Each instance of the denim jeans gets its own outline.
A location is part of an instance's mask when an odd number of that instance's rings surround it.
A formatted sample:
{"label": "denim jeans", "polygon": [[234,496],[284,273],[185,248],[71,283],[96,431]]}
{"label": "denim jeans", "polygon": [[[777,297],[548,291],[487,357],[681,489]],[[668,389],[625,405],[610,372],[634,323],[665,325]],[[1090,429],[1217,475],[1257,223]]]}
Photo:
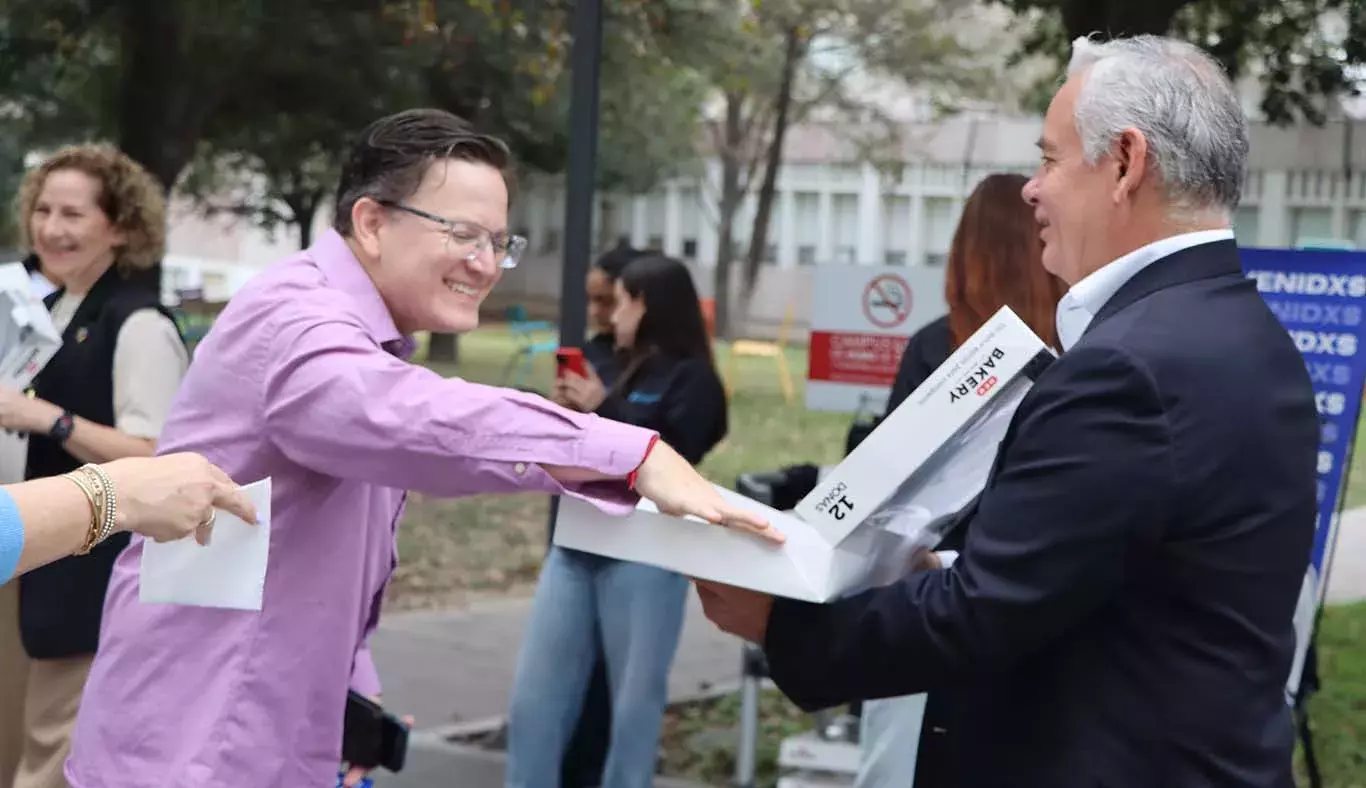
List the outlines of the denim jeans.
{"label": "denim jeans", "polygon": [[611,741],[603,774],[603,788],[644,788],[653,784],[662,718],[668,699],[668,676],[677,647],[689,583],[681,575],[651,566],[620,561],[553,547],[542,568],[529,622],[518,657],[509,714],[507,788],[554,788],[559,785],[563,755],[576,724],[601,638],[612,699]]}

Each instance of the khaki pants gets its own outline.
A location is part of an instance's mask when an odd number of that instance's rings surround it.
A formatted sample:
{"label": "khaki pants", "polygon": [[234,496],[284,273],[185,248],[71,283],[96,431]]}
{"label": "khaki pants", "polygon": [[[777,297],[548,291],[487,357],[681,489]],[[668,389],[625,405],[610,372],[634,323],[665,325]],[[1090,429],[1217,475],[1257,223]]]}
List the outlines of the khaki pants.
{"label": "khaki pants", "polygon": [[19,637],[17,614],[17,582],[11,582],[0,588],[0,788],[68,788],[63,773],[83,689],[93,660],[93,655],[52,660],[31,660],[24,651]]}
{"label": "khaki pants", "polygon": [[18,766],[24,744],[24,706],[28,660],[19,639],[18,622],[18,579],[0,586],[0,788],[12,788],[14,775]]}

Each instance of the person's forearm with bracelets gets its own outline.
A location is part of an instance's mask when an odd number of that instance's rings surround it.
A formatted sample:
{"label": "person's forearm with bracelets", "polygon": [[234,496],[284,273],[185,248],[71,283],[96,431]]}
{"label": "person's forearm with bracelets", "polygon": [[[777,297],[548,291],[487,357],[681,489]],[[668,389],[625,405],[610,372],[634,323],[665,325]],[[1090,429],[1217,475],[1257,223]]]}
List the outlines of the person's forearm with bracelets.
{"label": "person's forearm with bracelets", "polygon": [[224,472],[197,454],[185,453],[152,458],[128,458],[97,466],[87,466],[69,474],[0,487],[0,583],[57,559],[86,551],[115,532],[133,531],[158,541],[170,541],[194,534],[203,544],[210,536],[214,510],[220,508],[253,523],[257,517],[251,503]]}

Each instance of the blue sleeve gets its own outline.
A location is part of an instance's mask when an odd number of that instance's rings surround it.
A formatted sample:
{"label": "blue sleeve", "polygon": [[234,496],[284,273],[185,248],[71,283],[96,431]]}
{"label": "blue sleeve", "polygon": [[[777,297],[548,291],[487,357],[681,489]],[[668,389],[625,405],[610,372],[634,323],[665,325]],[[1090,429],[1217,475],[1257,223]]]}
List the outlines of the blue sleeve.
{"label": "blue sleeve", "polygon": [[24,546],[24,528],[17,505],[9,493],[0,486],[0,584],[11,579],[18,565]]}

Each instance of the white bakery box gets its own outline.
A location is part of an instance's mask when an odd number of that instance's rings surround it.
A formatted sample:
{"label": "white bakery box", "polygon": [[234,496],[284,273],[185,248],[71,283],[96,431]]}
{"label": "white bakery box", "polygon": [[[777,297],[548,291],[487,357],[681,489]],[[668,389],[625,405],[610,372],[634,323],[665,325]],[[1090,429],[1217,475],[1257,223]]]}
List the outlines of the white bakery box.
{"label": "white bakery box", "polygon": [[559,504],[554,541],[560,547],[662,567],[692,578],[711,580],[799,600],[823,603],[901,578],[915,549],[935,546],[953,517],[982,490],[1015,407],[1055,355],[1012,310],[1004,307],[962,345],[838,465],[829,471],[792,512],[781,512],[716,484],[717,491],[732,504],[761,513],[788,538],[782,546],[767,544],[750,535],[689,518],[666,516],[645,500],[627,517],[608,516],[589,504],[565,495]]}

